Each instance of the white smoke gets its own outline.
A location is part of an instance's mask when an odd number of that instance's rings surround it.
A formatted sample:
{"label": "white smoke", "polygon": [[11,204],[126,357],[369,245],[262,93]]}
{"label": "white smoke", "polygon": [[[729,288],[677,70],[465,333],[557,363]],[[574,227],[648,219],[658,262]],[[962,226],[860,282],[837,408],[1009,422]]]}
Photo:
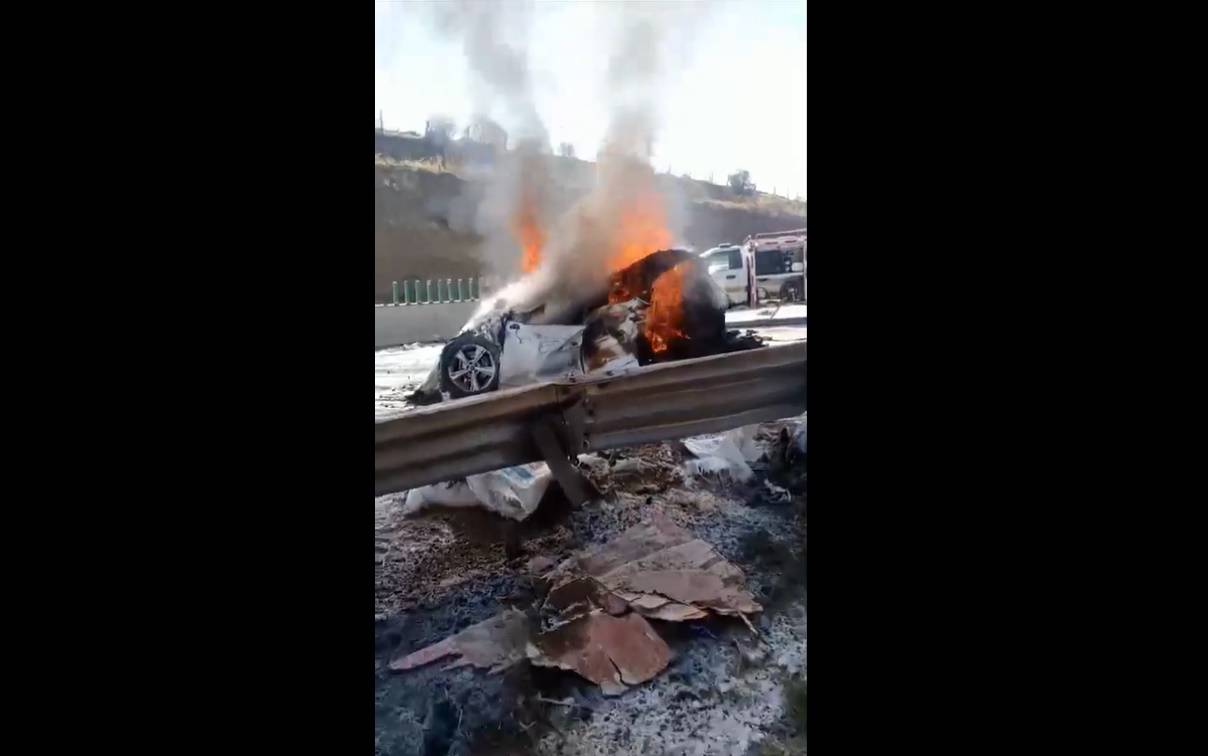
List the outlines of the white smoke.
{"label": "white smoke", "polygon": [[435,13],[438,29],[460,39],[473,77],[476,109],[496,116],[513,132],[515,148],[503,156],[489,180],[474,225],[484,239],[483,260],[496,274],[515,275],[519,270],[520,251],[512,227],[521,202],[534,209],[547,235],[538,270],[498,292],[511,305],[566,298],[603,284],[609,274],[624,221],[636,202],[659,206],[650,210],[665,219],[670,245],[681,240],[684,200],[669,189],[673,182],[661,182],[650,163],[657,137],[661,103],[676,71],[690,55],[693,28],[709,5],[705,3],[593,3],[600,29],[609,39],[610,52],[605,80],[598,83],[610,111],[608,129],[598,153],[595,182],[589,193],[564,212],[565,200],[549,169],[549,136],[535,104],[528,52],[533,3],[462,0],[438,4]]}
{"label": "white smoke", "polygon": [[533,6],[532,2],[465,0],[448,0],[432,6],[436,27],[443,33],[461,40],[464,54],[472,75],[472,91],[477,112],[484,115],[498,112],[514,138],[548,146],[548,135],[535,105],[527,51]]}

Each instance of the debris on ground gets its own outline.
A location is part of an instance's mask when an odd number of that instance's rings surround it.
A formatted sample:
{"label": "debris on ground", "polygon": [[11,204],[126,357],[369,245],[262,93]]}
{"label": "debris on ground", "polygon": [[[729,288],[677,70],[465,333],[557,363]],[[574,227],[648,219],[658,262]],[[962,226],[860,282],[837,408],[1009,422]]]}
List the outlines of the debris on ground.
{"label": "debris on ground", "polygon": [[402,510],[403,515],[413,515],[430,506],[462,507],[479,505],[479,500],[463,479],[462,481],[452,481],[425,486],[407,491]]}
{"label": "debris on ground", "polygon": [[681,465],[684,454],[678,452],[673,444],[648,444],[636,448],[628,455],[622,450],[607,452],[607,457],[596,453],[578,455],[580,470],[598,491],[605,494],[618,491],[642,494],[660,493],[681,483],[683,479]]}
{"label": "debris on ground", "polygon": [[801,493],[805,491],[807,440],[806,418],[803,414],[799,419],[783,425],[774,440],[769,455],[769,478],[792,493]]}
{"label": "debris on ground", "polygon": [[529,659],[535,665],[570,670],[597,684],[606,695],[618,695],[632,686],[646,682],[666,668],[672,657],[670,648],[642,616],[630,612],[618,618],[606,612],[592,611],[551,630],[536,635],[528,648]]}
{"label": "debris on ground", "polygon": [[467,665],[489,669],[489,673],[494,674],[523,660],[530,630],[528,617],[522,612],[515,610],[507,610],[489,619],[471,626],[451,637],[390,662],[389,669],[396,671],[404,671],[426,665],[449,656],[461,657],[446,665],[445,670]]}
{"label": "debris on ground", "polygon": [[526,562],[526,569],[531,574],[540,575],[552,569],[556,564],[554,560],[546,556],[539,555],[531,558]]}
{"label": "debris on ground", "polygon": [[467,477],[467,484],[487,509],[514,520],[522,521],[535,511],[552,479],[551,471],[544,461],[506,468]]}
{"label": "debris on ground", "polygon": [[[697,458],[684,442],[672,441],[580,455],[577,467],[603,494],[575,507],[562,500],[560,486],[550,486],[534,513],[518,523],[478,504],[457,508],[435,507],[421,517],[403,517],[405,496],[375,498],[375,754],[381,756],[465,756],[476,753],[549,756],[799,753],[805,736],[793,713],[805,698],[789,686],[799,680],[804,691],[806,620],[804,575],[805,493],[787,478],[805,476],[790,466],[804,448],[803,416],[724,434],[754,474],[744,483],[727,474],[696,477],[686,474],[687,462]],[[517,533],[516,555],[508,556],[505,533]]]}
{"label": "debris on ground", "polygon": [[628,603],[593,578],[576,578],[562,583],[551,590],[547,596],[542,609],[553,616],[551,624],[555,626],[562,624],[572,618],[599,610],[603,610],[612,615],[618,616],[625,613],[629,607]]}
{"label": "debris on ground", "polygon": [[663,514],[656,511],[649,522],[634,526],[612,541],[571,559],[559,566],[557,572],[567,576],[551,590],[550,597],[555,597],[568,585],[575,585],[580,574],[587,575],[643,616],[670,621],[681,621],[704,618],[711,612],[724,615],[738,615],[746,622],[746,615],[761,612],[761,607],[745,588],[745,576],[741,570],[720,556],[712,546],[678,526]]}
{"label": "debris on ground", "polygon": [[468,476],[463,480],[434,484],[410,490],[407,494],[403,514],[413,515],[428,507],[435,505],[453,507],[479,506],[513,520],[522,521],[535,511],[553,478],[546,462],[536,462]]}
{"label": "debris on ground", "polygon": [[770,501],[774,503],[785,503],[791,500],[791,495],[788,490],[768,480],[764,480],[764,485],[767,492],[767,496]]}
{"label": "debris on ground", "polygon": [[753,628],[745,616],[762,610],[746,588],[743,572],[718,554],[710,545],[656,511],[649,522],[636,525],[602,546],[566,560],[544,579],[551,587],[540,608],[548,615],[547,628],[535,628],[525,613],[512,609],[469,627],[455,635],[390,662],[389,669],[402,672],[454,655],[461,656],[447,668],[469,664],[497,672],[527,657],[534,665],[572,670],[598,685],[609,696],[650,679],[667,666],[673,654],[645,617],[675,622],[707,618],[708,614],[736,615]]}
{"label": "debris on ground", "polygon": [[760,431],[759,425],[747,425],[724,432],[722,435],[730,439],[740,451],[744,459],[748,462],[754,462],[758,460],[764,455],[764,451],[757,442]]}
{"label": "debris on ground", "polygon": [[690,476],[719,476],[742,482],[750,479],[754,475],[749,463],[758,459],[762,453],[755,443],[753,427],[745,427],[719,434],[701,436],[685,439],[682,445],[695,457],[685,461],[685,468]]}

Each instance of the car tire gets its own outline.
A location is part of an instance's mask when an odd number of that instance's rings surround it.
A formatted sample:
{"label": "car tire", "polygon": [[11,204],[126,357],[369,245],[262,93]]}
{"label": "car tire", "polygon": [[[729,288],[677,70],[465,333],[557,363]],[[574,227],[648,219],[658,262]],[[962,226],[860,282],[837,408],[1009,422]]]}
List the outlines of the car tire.
{"label": "car tire", "polygon": [[475,334],[463,334],[447,344],[442,351],[440,361],[441,389],[455,399],[483,394],[498,389],[500,377],[500,348],[485,337]]}

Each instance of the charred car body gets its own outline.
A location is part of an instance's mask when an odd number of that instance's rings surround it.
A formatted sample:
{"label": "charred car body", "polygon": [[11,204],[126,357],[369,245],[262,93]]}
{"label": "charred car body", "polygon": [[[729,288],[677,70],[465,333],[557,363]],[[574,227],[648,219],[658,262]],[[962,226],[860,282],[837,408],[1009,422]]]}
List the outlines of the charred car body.
{"label": "charred car body", "polygon": [[636,366],[757,347],[762,343],[756,336],[726,330],[725,313],[728,304],[725,291],[713,280],[698,256],[685,250],[671,249],[655,252],[612,274],[605,286],[582,297],[559,303],[551,301],[519,306],[500,297],[478,313],[442,351],[441,358],[422,386],[410,398],[416,404],[428,404],[442,400],[442,393],[457,398],[482,394],[496,389],[586,374],[615,374]]}

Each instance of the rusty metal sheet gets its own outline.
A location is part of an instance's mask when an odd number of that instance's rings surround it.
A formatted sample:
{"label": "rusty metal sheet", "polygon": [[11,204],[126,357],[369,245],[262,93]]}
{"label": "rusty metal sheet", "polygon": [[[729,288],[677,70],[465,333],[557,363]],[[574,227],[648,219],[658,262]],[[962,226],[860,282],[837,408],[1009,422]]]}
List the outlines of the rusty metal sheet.
{"label": "rusty metal sheet", "polygon": [[468,627],[459,633],[408,655],[394,659],[389,664],[389,670],[404,671],[425,665],[450,656],[458,656],[446,668],[453,668],[469,664],[481,668],[489,668],[493,674],[523,660],[530,633],[529,621],[524,613],[516,610],[507,610],[484,621]]}
{"label": "rusty metal sheet", "polygon": [[572,671],[599,685],[606,695],[618,695],[629,687],[649,680],[667,667],[673,656],[671,650],[642,616],[632,612],[620,617],[598,612],[581,616],[564,625],[535,637],[528,651],[530,661],[537,666],[556,667]]}
{"label": "rusty metal sheet", "polygon": [[706,609],[721,614],[747,614],[759,612],[762,608],[745,588],[745,575],[737,566],[727,561],[709,544],[677,525],[661,513],[656,512],[649,522],[634,526],[606,544],[578,555],[558,569],[565,575],[584,574],[598,581],[601,586],[627,602],[631,608],[647,616],[674,621],[700,618]]}
{"label": "rusty metal sheet", "polygon": [[671,602],[669,602],[654,609],[637,609],[644,617],[666,621],[679,622],[706,618],[710,613],[697,607]]}
{"label": "rusty metal sheet", "polygon": [[623,614],[628,608],[627,602],[607,589],[598,581],[592,578],[578,578],[562,583],[550,591],[546,598],[544,608],[564,617],[568,617],[588,613],[597,609],[602,609],[610,614],[617,615]]}

